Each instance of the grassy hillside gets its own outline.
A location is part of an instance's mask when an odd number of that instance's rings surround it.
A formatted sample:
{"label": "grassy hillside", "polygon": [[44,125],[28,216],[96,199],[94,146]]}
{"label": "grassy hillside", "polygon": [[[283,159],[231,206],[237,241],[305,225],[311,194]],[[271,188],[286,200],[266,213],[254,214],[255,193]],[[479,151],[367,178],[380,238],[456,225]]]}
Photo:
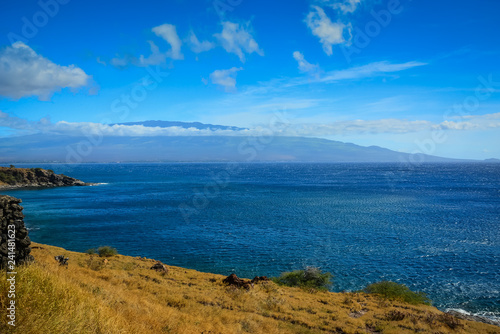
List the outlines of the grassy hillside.
{"label": "grassy hillside", "polygon": [[[27,267],[19,268],[17,276],[17,322],[15,330],[6,325],[7,283],[4,279],[0,280],[0,333],[24,333],[31,334],[44,333],[195,333],[213,334],[244,333],[375,333],[500,333],[500,328],[480,323],[459,320],[443,313],[430,306],[387,301],[379,297],[362,293],[338,293],[306,291],[302,289],[278,286],[271,282],[257,283],[249,290],[224,286],[222,282],[223,276],[169,266],[166,274],[149,269],[155,264],[155,260],[117,255],[105,259],[95,255],[71,252],[60,248],[34,243],[32,252],[37,262]],[[69,256],[69,268],[59,265],[53,257],[57,255]]]}

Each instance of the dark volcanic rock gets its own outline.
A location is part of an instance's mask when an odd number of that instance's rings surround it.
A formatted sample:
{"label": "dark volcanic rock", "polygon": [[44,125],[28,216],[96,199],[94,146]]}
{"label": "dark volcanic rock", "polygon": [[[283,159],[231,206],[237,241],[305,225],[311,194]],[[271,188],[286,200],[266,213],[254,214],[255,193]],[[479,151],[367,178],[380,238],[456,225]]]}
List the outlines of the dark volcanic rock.
{"label": "dark volcanic rock", "polygon": [[168,270],[166,266],[159,261],[149,269],[155,270],[159,272],[169,273],[168,272]]}
{"label": "dark volcanic rock", "polygon": [[7,189],[31,187],[51,187],[74,186],[82,186],[91,185],[90,183],[86,183],[77,179],[61,174],[56,174],[52,171],[39,168],[14,168],[0,167],[0,189]]}
{"label": "dark volcanic rock", "polygon": [[251,281],[251,283],[255,283],[264,282],[270,281],[270,279],[266,276],[258,276],[254,277]]}
{"label": "dark volcanic rock", "polygon": [[[30,255],[31,249],[30,247],[31,241],[28,235],[28,231],[25,226],[23,220],[24,216],[22,212],[23,208],[19,204],[21,200],[10,196],[0,195],[0,231],[1,235],[0,246],[0,267],[5,268],[10,263],[7,261],[14,261],[16,266],[24,263],[33,261],[33,257]],[[7,267],[10,271],[13,268]]]}
{"label": "dark volcanic rock", "polygon": [[250,289],[253,285],[251,281],[241,279],[234,273],[230,275],[223,280],[223,283],[228,285],[233,286],[240,288]]}

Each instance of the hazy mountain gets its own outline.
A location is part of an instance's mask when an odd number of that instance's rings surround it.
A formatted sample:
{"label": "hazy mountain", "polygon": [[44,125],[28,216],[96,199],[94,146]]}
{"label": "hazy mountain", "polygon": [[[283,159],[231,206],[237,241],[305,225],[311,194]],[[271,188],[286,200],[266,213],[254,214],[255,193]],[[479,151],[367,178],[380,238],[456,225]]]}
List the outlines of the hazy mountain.
{"label": "hazy mountain", "polygon": [[185,122],[171,121],[149,120],[147,121],[139,122],[135,122],[117,123],[115,124],[122,125],[142,125],[146,127],[159,127],[164,128],[176,126],[176,127],[189,128],[194,128],[202,130],[204,129],[219,130],[232,130],[234,131],[243,130],[245,129],[233,126],[229,126],[208,124],[197,122]]}
{"label": "hazy mountain", "polygon": [[101,142],[93,142],[85,137],[80,137],[57,135],[36,135],[6,138],[0,138],[0,163],[23,162],[69,162],[73,163],[86,162],[179,161],[278,161],[343,162],[450,162],[459,160],[449,159],[425,155],[409,155],[374,146],[366,147],[335,141],[313,138],[289,137],[279,137],[269,138],[265,141],[256,137],[219,136],[135,137],[104,137]]}

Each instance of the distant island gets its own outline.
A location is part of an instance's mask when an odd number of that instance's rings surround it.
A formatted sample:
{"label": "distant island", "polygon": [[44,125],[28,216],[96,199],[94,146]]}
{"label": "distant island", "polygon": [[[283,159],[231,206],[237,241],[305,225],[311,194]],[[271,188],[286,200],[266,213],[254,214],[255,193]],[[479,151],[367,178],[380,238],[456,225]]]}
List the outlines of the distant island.
{"label": "distant island", "polygon": [[38,188],[42,187],[47,188],[52,187],[75,186],[85,186],[92,185],[92,183],[86,183],[80,180],[61,174],[56,174],[51,170],[47,170],[40,168],[17,168],[11,164],[11,167],[0,167],[0,189],[32,188]]}
{"label": "distant island", "polygon": [[[354,144],[320,138],[283,136],[278,133],[266,133],[262,136],[244,134],[246,129],[230,126],[198,123],[158,121],[152,121],[121,123],[108,125],[128,129],[142,127],[144,134],[154,128],[156,132],[171,129],[173,135],[133,135],[134,131],[124,133],[120,135],[113,135],[98,132],[86,135],[82,133],[66,134],[47,133],[5,138],[0,138],[0,163],[28,162],[77,163],[145,162],[291,162],[370,163],[399,163],[406,164],[462,162],[471,162],[475,160],[445,158],[419,152],[411,153],[397,152],[389,149],[376,146],[367,147]],[[198,135],[176,135],[188,130]],[[232,131],[234,135],[220,135]]]}

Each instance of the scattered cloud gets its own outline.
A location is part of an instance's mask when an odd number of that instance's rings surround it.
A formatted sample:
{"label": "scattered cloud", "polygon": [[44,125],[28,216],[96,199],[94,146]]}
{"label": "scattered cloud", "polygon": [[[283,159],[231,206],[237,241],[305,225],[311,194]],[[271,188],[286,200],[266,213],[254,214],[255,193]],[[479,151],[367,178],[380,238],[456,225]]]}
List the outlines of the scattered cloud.
{"label": "scattered cloud", "polygon": [[236,54],[239,58],[241,62],[245,62],[245,53],[248,54],[256,53],[261,56],[265,54],[259,47],[259,46],[248,30],[248,22],[245,27],[239,24],[226,21],[222,23],[223,28],[222,32],[218,34],[214,34],[215,37],[227,52]]}
{"label": "scattered cloud", "polygon": [[[116,67],[124,68],[130,65],[144,67],[164,64],[168,58],[176,60],[181,60],[185,58],[181,51],[182,43],[177,34],[175,26],[170,24],[164,24],[159,26],[152,28],[152,32],[157,36],[165,40],[170,46],[170,50],[165,52],[161,52],[158,46],[151,40],[147,41],[150,46],[151,54],[148,56],[140,55],[138,58],[132,55],[118,56],[110,60],[110,64]],[[99,58],[97,62],[101,63]]]}
{"label": "scattered cloud", "polygon": [[[310,11],[307,16],[305,21],[308,27],[311,31],[313,35],[319,38],[322,44],[324,52],[329,56],[333,54],[332,46],[340,44],[349,44],[351,37],[351,25],[340,22],[332,22],[323,9],[317,6],[312,6]],[[344,37],[348,32],[349,38],[347,41]]]}
{"label": "scattered cloud", "polygon": [[167,56],[167,54],[160,52],[158,46],[152,41],[147,41],[150,45],[151,55],[145,58],[142,54],[137,61],[137,66],[148,66],[157,65],[165,63]]}
{"label": "scattered cloud", "polygon": [[382,61],[380,62],[376,62],[356,67],[349,68],[344,70],[334,71],[329,72],[323,77],[317,80],[320,82],[333,82],[343,80],[366,78],[378,76],[389,73],[392,73],[402,71],[416,67],[427,65],[427,63],[422,62],[414,61],[403,63],[391,63],[387,61]]}
{"label": "scattered cloud", "polygon": [[247,94],[264,94],[278,90],[282,91],[283,89],[305,85],[310,85],[316,83],[333,83],[342,81],[355,80],[378,77],[383,76],[421,66],[427,65],[427,63],[415,61],[413,61],[402,63],[393,63],[386,61],[381,61],[359,66],[347,68],[347,69],[331,71],[325,73],[317,72],[315,76],[311,76],[307,78],[302,77],[274,79],[267,82],[260,83],[256,86],[247,88],[244,92]]}
{"label": "scattered cloud", "polygon": [[236,75],[238,71],[243,70],[243,68],[238,68],[234,67],[226,70],[217,70],[211,73],[210,76],[211,81],[215,84],[223,87],[226,92],[232,92],[236,90]]}
{"label": "scattered cloud", "polygon": [[209,41],[204,41],[200,42],[197,37],[193,31],[191,31],[188,37],[188,42],[192,51],[197,54],[200,53],[208,51],[214,48],[215,44]]}
{"label": "scattered cloud", "polygon": [[301,72],[305,73],[314,74],[318,72],[319,70],[319,66],[310,63],[306,60],[305,60],[304,56],[301,52],[297,51],[296,50],[293,54],[294,59],[298,62],[298,67]]}
{"label": "scattered cloud", "polygon": [[110,64],[116,67],[125,67],[132,63],[136,62],[136,58],[128,56],[122,57],[118,57],[113,58],[110,60]]}
{"label": "scattered cloud", "polygon": [[163,52],[160,52],[159,47],[152,41],[147,41],[150,46],[151,54],[147,57],[141,54],[138,58],[128,55],[121,57],[116,57],[111,59],[110,64],[116,67],[123,68],[132,65],[142,67],[152,66],[157,65],[165,64],[168,54]]}
{"label": "scattered cloud", "polygon": [[75,90],[90,85],[92,81],[92,77],[88,75],[81,69],[74,65],[64,66],[58,65],[38,54],[33,49],[21,42],[16,42],[12,46],[8,46],[0,50],[0,96],[3,96],[15,99],[19,99],[23,97],[36,96],[43,101],[49,100],[55,92],[59,92],[64,88],[69,88]]}
{"label": "scattered cloud", "polygon": [[102,65],[107,66],[107,63],[99,57],[96,58],[97,63],[101,64]]}
{"label": "scattered cloud", "polygon": [[330,5],[335,9],[339,9],[343,14],[351,13],[355,12],[358,6],[361,2],[361,0],[345,0],[341,1],[337,1]]}
{"label": "scattered cloud", "polygon": [[170,44],[171,48],[167,53],[167,57],[177,60],[185,59],[181,51],[181,47],[182,43],[177,34],[175,25],[169,24],[164,24],[153,28],[152,31],[158,36],[162,38]]}

